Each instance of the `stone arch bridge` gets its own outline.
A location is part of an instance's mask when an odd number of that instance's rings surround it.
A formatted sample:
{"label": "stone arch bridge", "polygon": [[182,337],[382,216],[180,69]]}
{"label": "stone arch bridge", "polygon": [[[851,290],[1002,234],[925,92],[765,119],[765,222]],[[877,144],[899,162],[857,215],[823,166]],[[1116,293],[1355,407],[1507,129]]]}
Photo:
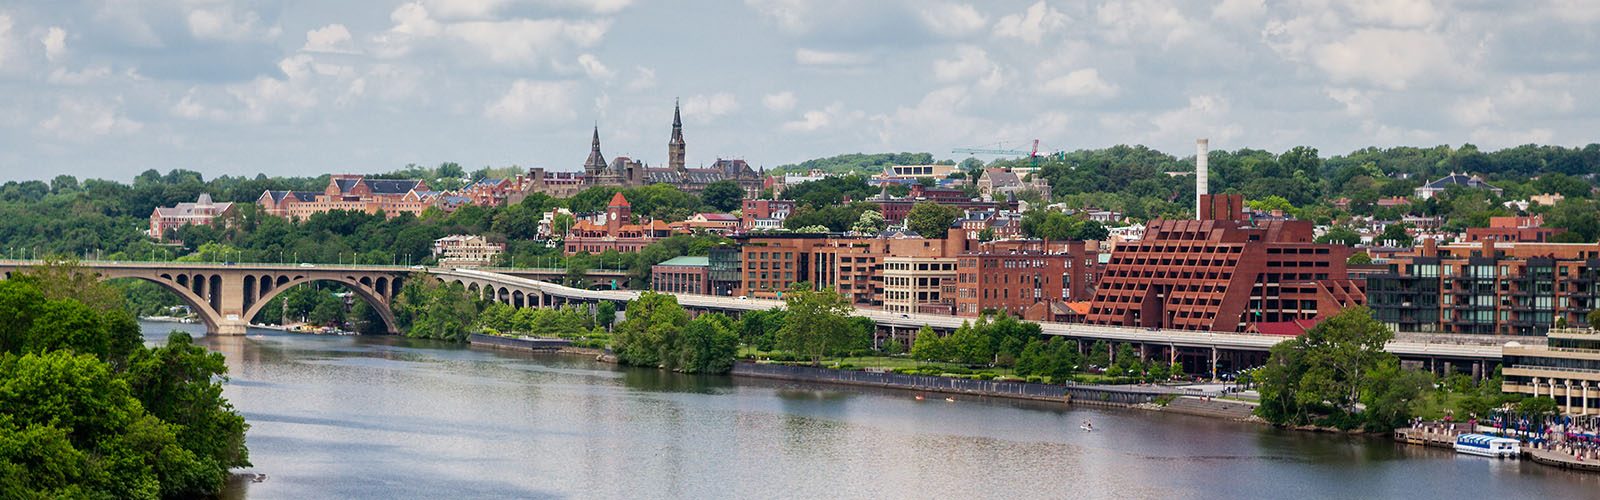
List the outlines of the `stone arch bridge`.
{"label": "stone arch bridge", "polygon": [[[158,262],[127,262],[87,261],[78,263],[80,267],[97,273],[102,280],[128,278],[145,280],[159,285],[184,301],[204,323],[209,334],[228,335],[245,334],[250,322],[268,302],[286,290],[300,284],[314,282],[340,282],[374,308],[382,318],[389,333],[399,333],[390,303],[400,293],[405,279],[417,269],[389,266],[343,266]],[[14,273],[42,263],[38,261],[0,260],[0,276],[8,278]]]}

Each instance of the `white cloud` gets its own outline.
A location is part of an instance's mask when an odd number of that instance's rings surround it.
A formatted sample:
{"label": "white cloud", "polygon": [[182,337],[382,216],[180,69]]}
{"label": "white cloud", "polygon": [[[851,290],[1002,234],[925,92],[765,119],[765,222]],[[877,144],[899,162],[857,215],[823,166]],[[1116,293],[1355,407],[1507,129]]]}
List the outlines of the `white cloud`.
{"label": "white cloud", "polygon": [[757,11],[757,13],[774,21],[782,30],[792,33],[800,33],[809,29],[814,15],[813,9],[818,4],[805,0],[744,0],[747,6]]}
{"label": "white cloud", "polygon": [[352,43],[351,34],[343,24],[330,24],[323,27],[308,31],[306,35],[306,42],[300,50],[308,52],[315,52],[353,54],[358,52]]}
{"label": "white cloud", "polygon": [[851,120],[859,120],[865,116],[860,111],[846,112],[841,102],[835,102],[823,108],[805,112],[800,119],[785,122],[780,126],[781,130],[788,132],[815,132],[835,125],[842,121]]}
{"label": "white cloud", "polygon": [[56,62],[65,54],[66,48],[66,31],[60,27],[52,26],[40,40],[45,50],[47,60],[51,62]]}
{"label": "white cloud", "polygon": [[47,82],[63,85],[81,85],[103,79],[111,75],[112,71],[110,67],[101,65],[93,65],[76,72],[59,67],[53,69],[47,78]]}
{"label": "white cloud", "polygon": [[1092,97],[1103,98],[1115,96],[1119,91],[1119,87],[1101,78],[1097,69],[1093,68],[1085,68],[1073,71],[1065,75],[1051,79],[1041,84],[1041,90],[1048,94],[1067,97]]}
{"label": "white cloud", "polygon": [[483,113],[485,117],[509,123],[542,122],[559,122],[572,119],[576,116],[572,106],[575,95],[575,85],[569,82],[536,81],[520,79],[515,81],[503,96],[485,106]]}
{"label": "white cloud", "polygon": [[737,98],[732,94],[723,92],[710,95],[696,95],[684,99],[682,103],[682,114],[685,120],[695,123],[704,124],[712,122],[716,119],[734,112],[738,110],[739,106]]}
{"label": "white cloud", "polygon": [[211,9],[202,8],[189,11],[186,19],[190,34],[197,40],[228,41],[267,40],[275,38],[281,31],[278,27],[260,28],[256,24],[260,22],[259,15],[253,11],[247,11],[240,15],[236,15],[229,6],[224,5],[219,8]]}
{"label": "white cloud", "polygon": [[1344,111],[1347,115],[1362,117],[1370,115],[1373,109],[1373,92],[1350,88],[1324,88],[1324,94],[1343,105]]}
{"label": "white cloud", "polygon": [[587,54],[581,54],[578,58],[578,62],[588,77],[594,80],[601,81],[607,81],[613,76],[613,72],[604,65],[595,55]]}
{"label": "white cloud", "polygon": [[804,48],[798,48],[795,52],[795,59],[796,63],[804,65],[831,66],[851,66],[867,64],[871,61],[871,57],[866,54],[847,52],[826,51]]}
{"label": "white cloud", "polygon": [[1023,13],[1008,15],[1000,18],[995,24],[993,30],[995,36],[999,38],[1014,38],[1036,45],[1040,43],[1047,34],[1064,26],[1069,20],[1067,16],[1041,0],[1026,9]]}
{"label": "white cloud", "polygon": [[142,129],[143,124],[127,117],[120,111],[120,101],[116,103],[108,103],[90,99],[81,100],[77,99],[62,98],[58,102],[56,113],[38,124],[39,131],[63,139],[87,142],[93,136],[121,135],[135,133]]}
{"label": "white cloud", "polygon": [[987,17],[970,5],[962,3],[935,3],[924,4],[918,14],[923,24],[936,34],[948,36],[963,36],[977,32],[985,28],[988,22]]}
{"label": "white cloud", "polygon": [[1336,3],[1348,9],[1356,20],[1362,23],[1393,27],[1421,27],[1433,24],[1438,17],[1438,13],[1430,0],[1346,0]]}
{"label": "white cloud", "polygon": [[533,19],[483,20],[456,22],[441,22],[421,3],[414,2],[401,5],[391,12],[390,18],[394,25],[389,31],[374,37],[379,57],[398,58],[408,56],[418,44],[433,42],[448,44],[496,65],[509,64],[527,66],[550,64],[557,60],[571,60],[563,57],[574,47],[590,47],[602,40],[610,25],[610,20]]}
{"label": "white cloud", "polygon": [[656,83],[656,79],[654,70],[643,66],[636,66],[634,69],[635,76],[631,79],[627,85],[627,89],[633,91],[642,91],[654,87]]}
{"label": "white cloud", "polygon": [[1266,7],[1263,0],[1224,0],[1212,8],[1212,18],[1235,23],[1244,23],[1256,19],[1265,13]]}
{"label": "white cloud", "polygon": [[969,45],[958,47],[950,59],[938,59],[933,62],[933,74],[936,80],[945,82],[969,80],[989,73],[993,71],[994,65],[990,60],[986,51],[978,47]]}
{"label": "white cloud", "polygon": [[1096,11],[1096,19],[1104,30],[1100,33],[1113,42],[1124,43],[1144,41],[1161,43],[1164,48],[1170,48],[1187,39],[1195,34],[1195,23],[1185,18],[1177,6],[1162,0],[1115,0],[1101,4]]}
{"label": "white cloud", "polygon": [[11,50],[11,32],[13,25],[12,19],[8,14],[0,13],[0,69],[5,69]]}
{"label": "white cloud", "polygon": [[632,4],[632,0],[539,0],[518,2],[511,0],[422,0],[428,11],[443,19],[456,20],[482,20],[499,18],[507,7],[520,3],[529,4],[546,9],[573,11],[596,14],[613,14]]}
{"label": "white cloud", "polygon": [[1361,29],[1341,40],[1319,47],[1316,51],[1315,64],[1337,82],[1356,82],[1400,90],[1422,79],[1449,80],[1459,79],[1463,75],[1449,42],[1439,35],[1425,32],[1378,29]]}
{"label": "white cloud", "polygon": [[1147,136],[1146,144],[1193,144],[1193,139],[1204,137],[1210,139],[1214,148],[1230,142],[1243,133],[1242,127],[1227,120],[1231,105],[1228,99],[1215,95],[1190,95],[1187,106],[1157,114],[1149,120],[1156,130]]}
{"label": "white cloud", "polygon": [[1461,124],[1469,127],[1473,127],[1499,121],[1493,101],[1487,97],[1482,97],[1462,100],[1451,108],[1451,115]]}
{"label": "white cloud", "polygon": [[1481,147],[1495,149],[1528,144],[1550,144],[1554,138],[1554,132],[1547,128],[1536,128],[1521,130],[1514,130],[1487,128],[1479,128],[1472,131],[1469,136],[1472,143]]}
{"label": "white cloud", "polygon": [[796,95],[791,91],[784,91],[763,96],[763,105],[770,110],[782,112],[792,110],[797,103]]}

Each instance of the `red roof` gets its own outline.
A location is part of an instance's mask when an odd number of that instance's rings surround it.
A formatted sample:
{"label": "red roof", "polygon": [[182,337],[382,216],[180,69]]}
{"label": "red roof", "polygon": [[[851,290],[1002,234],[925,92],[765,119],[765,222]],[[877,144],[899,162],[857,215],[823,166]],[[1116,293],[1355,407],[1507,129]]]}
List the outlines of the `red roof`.
{"label": "red roof", "polygon": [[626,199],[621,192],[616,192],[612,198],[608,206],[630,206],[629,202]]}
{"label": "red roof", "polygon": [[1249,330],[1258,333],[1266,335],[1291,336],[1298,336],[1303,334],[1308,330],[1316,325],[1320,321],[1316,320],[1296,319],[1291,321],[1271,322],[1256,322],[1250,324]]}

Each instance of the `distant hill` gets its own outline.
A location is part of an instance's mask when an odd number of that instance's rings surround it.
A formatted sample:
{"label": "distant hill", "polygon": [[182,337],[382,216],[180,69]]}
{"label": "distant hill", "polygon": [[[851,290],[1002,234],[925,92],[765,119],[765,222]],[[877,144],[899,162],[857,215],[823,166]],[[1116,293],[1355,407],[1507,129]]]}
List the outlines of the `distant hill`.
{"label": "distant hill", "polygon": [[[836,174],[863,173],[880,173],[885,165],[915,165],[936,163],[933,154],[924,152],[920,153],[902,152],[900,153],[879,153],[873,154],[853,153],[809,160],[796,164],[781,165],[774,170],[784,173],[801,173],[814,169]],[[945,160],[938,163],[955,164],[949,160]]]}

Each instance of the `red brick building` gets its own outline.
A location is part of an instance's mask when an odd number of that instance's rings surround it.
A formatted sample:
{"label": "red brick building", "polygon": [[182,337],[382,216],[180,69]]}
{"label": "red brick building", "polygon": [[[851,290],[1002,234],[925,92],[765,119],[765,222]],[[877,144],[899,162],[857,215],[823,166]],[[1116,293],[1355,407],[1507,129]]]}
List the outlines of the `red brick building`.
{"label": "red brick building", "polygon": [[619,252],[632,252],[637,251],[663,238],[670,236],[671,230],[667,224],[658,220],[635,224],[631,222],[632,216],[631,205],[620,192],[614,195],[604,214],[600,216],[598,221],[587,218],[577,221],[568,232],[564,242],[564,254],[571,255],[583,252],[594,254],[602,253],[608,250],[615,250]]}
{"label": "red brick building", "polygon": [[1093,296],[1098,257],[1081,241],[1053,242],[1049,244],[1038,240],[1012,240],[980,244],[972,251],[959,254],[957,270],[955,312],[958,316],[977,316],[987,311],[1002,311],[1019,317],[1039,303],[1061,303],[1087,300]]}
{"label": "red brick building", "polygon": [[360,175],[333,175],[322,193],[275,191],[266,191],[258,199],[258,203],[266,214],[305,220],[314,214],[337,210],[357,211],[372,214],[381,212],[392,218],[404,213],[419,215],[434,204],[434,194],[422,180],[380,179],[370,179]]}
{"label": "red brick building", "polygon": [[234,204],[229,202],[219,203],[213,202],[209,194],[201,193],[195,203],[179,203],[172,207],[156,207],[151,214],[148,235],[158,240],[164,240],[167,233],[185,225],[210,225],[218,217],[227,216],[235,213]]}
{"label": "red brick building", "polygon": [[1141,241],[1117,244],[1091,303],[1086,323],[1096,324],[1208,331],[1243,332],[1252,323],[1314,319],[1328,316],[1347,306],[1365,303],[1363,288],[1347,277],[1346,261],[1352,249],[1342,245],[1312,243],[1312,224],[1307,221],[1273,221],[1254,224],[1243,216],[1240,195],[1208,195],[1202,199],[1202,220],[1151,220]]}
{"label": "red brick building", "polygon": [[739,227],[741,231],[764,230],[771,230],[781,228],[783,222],[795,209],[796,205],[793,200],[779,200],[747,199],[742,202],[741,217]]}
{"label": "red brick building", "polygon": [[1466,228],[1466,241],[1471,242],[1493,241],[1508,242],[1538,243],[1549,242],[1552,236],[1565,232],[1564,228],[1543,227],[1543,215],[1525,216],[1491,217],[1488,228]]}

